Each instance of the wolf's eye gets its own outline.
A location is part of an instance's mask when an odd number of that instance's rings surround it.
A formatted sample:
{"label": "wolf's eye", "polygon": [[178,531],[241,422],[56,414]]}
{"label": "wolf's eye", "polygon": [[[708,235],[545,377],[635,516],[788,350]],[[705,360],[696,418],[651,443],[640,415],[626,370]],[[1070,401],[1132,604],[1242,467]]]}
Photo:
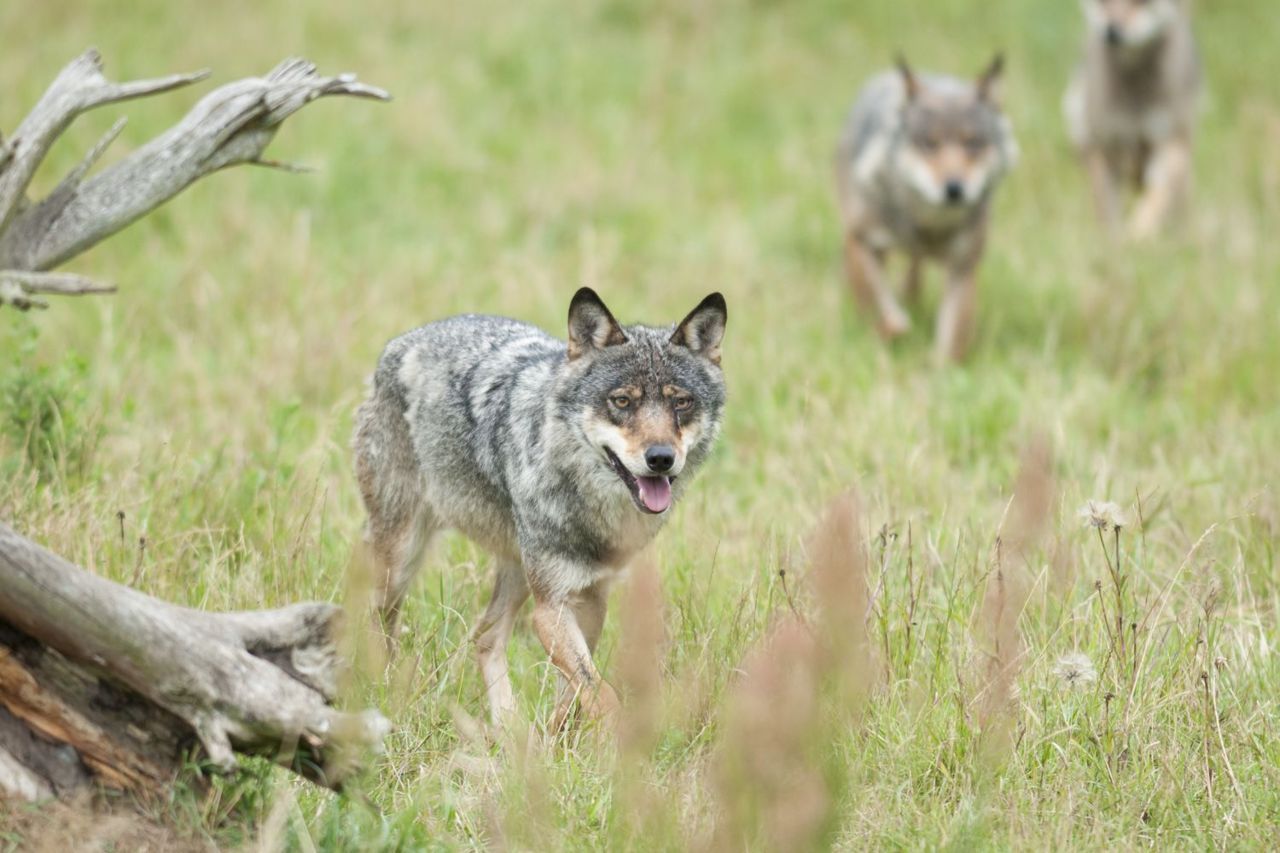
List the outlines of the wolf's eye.
{"label": "wolf's eye", "polygon": [[678,412],[689,410],[693,404],[692,397],[682,396],[680,397],[676,397],[673,401],[673,409]]}
{"label": "wolf's eye", "polygon": [[610,396],[610,401],[614,407],[621,409],[625,409],[629,407],[631,403],[631,399],[628,395],[621,394]]}

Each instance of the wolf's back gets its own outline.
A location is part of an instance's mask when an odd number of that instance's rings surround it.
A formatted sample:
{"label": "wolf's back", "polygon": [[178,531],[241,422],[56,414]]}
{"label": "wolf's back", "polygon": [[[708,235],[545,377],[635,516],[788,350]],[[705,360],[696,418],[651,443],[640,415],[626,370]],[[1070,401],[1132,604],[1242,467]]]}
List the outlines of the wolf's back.
{"label": "wolf's back", "polygon": [[552,394],[559,366],[564,363],[566,345],[533,326],[505,318],[476,315],[463,315],[432,323],[407,333],[389,343],[380,359],[370,399],[397,412],[424,476],[457,489],[472,490],[499,504],[509,500],[506,470],[522,453],[528,434],[542,423],[548,398]]}

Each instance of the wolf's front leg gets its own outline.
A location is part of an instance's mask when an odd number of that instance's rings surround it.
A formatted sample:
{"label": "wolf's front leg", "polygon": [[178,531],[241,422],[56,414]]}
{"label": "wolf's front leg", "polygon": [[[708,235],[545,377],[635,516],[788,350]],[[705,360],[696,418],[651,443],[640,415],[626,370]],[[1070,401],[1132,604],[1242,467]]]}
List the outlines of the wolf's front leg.
{"label": "wolf's front leg", "polygon": [[976,270],[977,264],[976,260],[964,266],[950,271],[943,300],[938,314],[934,354],[935,362],[940,365],[950,361],[959,361],[966,352],[972,336],[976,307]]}
{"label": "wolf's front leg", "polygon": [[1129,226],[1129,233],[1132,238],[1139,240],[1149,239],[1157,235],[1167,222],[1174,208],[1185,194],[1189,182],[1190,168],[1190,147],[1183,139],[1173,139],[1162,143],[1154,150],[1145,167],[1143,178],[1143,192],[1134,210]]}
{"label": "wolf's front leg", "polygon": [[851,230],[845,238],[845,255],[846,271],[855,297],[863,309],[874,314],[877,330],[887,340],[898,337],[910,330],[910,321],[905,311],[894,296],[884,270],[882,254],[865,245]]}
{"label": "wolf's front leg", "polygon": [[1085,152],[1085,160],[1097,215],[1102,225],[1113,236],[1120,222],[1120,212],[1112,166],[1102,148],[1094,147]]}
{"label": "wolf's front leg", "polygon": [[535,591],[534,628],[552,661],[567,683],[562,692],[553,722],[553,729],[559,729],[564,725],[576,699],[585,714],[592,719],[604,719],[619,707],[619,701],[613,688],[603,680],[593,662],[592,653],[602,628],[606,610],[606,586],[601,583],[569,596],[540,595]]}
{"label": "wolf's front leg", "polygon": [[909,259],[903,287],[904,298],[908,305],[917,306],[920,301],[923,279],[923,258],[918,255],[911,255]]}

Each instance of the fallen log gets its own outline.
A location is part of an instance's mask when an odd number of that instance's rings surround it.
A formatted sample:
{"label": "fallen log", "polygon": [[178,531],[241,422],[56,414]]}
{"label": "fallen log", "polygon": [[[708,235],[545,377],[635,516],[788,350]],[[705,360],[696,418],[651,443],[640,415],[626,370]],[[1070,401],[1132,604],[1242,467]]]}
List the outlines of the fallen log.
{"label": "fallen log", "polygon": [[319,784],[338,789],[382,743],[390,724],[377,710],[349,712],[335,708],[341,665],[335,638],[340,609],[327,603],[305,603],[275,610],[210,613],[170,604],[89,573],[23,537],[0,522],[0,794],[27,800],[66,796],[93,783],[140,794],[161,793],[196,748],[217,771],[232,772],[237,768],[237,753],[264,756]]}

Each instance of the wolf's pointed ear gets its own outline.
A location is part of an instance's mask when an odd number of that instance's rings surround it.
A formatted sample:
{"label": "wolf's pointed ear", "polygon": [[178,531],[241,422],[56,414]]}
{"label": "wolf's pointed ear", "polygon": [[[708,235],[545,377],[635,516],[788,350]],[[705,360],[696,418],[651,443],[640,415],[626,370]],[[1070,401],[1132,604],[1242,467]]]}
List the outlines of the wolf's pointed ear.
{"label": "wolf's pointed ear", "polygon": [[907,101],[911,101],[915,100],[919,93],[920,88],[918,79],[902,53],[895,54],[895,65],[903,81]]}
{"label": "wolf's pointed ear", "polygon": [[989,64],[976,81],[976,92],[979,100],[993,102],[997,100],[1004,66],[1004,57],[1002,53],[997,53]]}
{"label": "wolf's pointed ear", "polygon": [[569,306],[568,319],[568,359],[574,360],[595,350],[626,343],[627,339],[622,329],[596,292],[588,287],[582,287],[575,294]]}
{"label": "wolf's pointed ear", "polygon": [[703,299],[695,309],[677,326],[670,339],[671,344],[684,347],[719,366],[721,358],[720,349],[727,321],[727,306],[722,293],[714,292]]}

